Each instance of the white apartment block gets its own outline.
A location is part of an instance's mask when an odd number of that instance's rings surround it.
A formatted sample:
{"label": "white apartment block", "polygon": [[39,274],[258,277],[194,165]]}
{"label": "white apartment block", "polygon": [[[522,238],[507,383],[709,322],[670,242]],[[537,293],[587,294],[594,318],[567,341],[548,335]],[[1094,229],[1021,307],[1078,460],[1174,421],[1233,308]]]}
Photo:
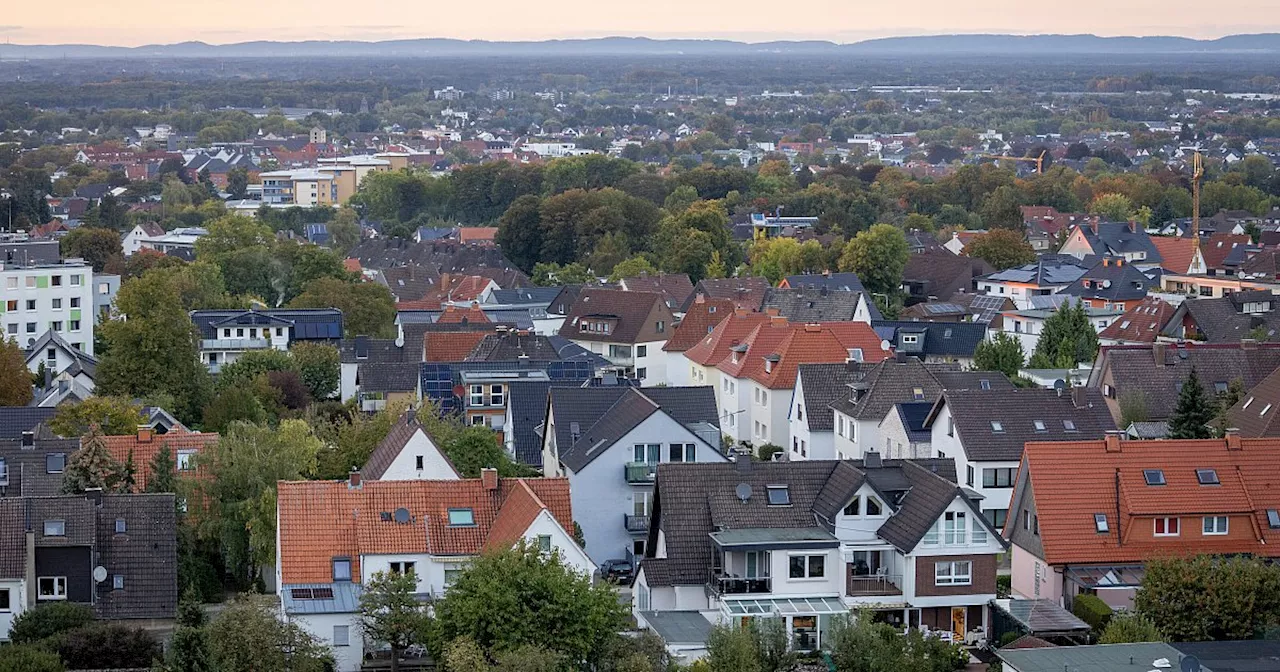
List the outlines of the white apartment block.
{"label": "white apartment block", "polygon": [[60,263],[23,266],[0,263],[0,321],[3,325],[3,334],[6,339],[14,339],[23,349],[30,348],[46,331],[53,330],[73,346],[88,355],[93,356],[95,318],[95,286],[93,268],[81,259],[67,259]]}

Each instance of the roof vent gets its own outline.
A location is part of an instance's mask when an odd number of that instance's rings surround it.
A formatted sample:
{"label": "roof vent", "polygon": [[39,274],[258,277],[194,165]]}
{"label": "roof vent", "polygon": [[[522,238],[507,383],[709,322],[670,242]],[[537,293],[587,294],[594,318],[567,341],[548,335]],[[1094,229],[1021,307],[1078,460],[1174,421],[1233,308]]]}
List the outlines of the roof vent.
{"label": "roof vent", "polygon": [[737,485],[735,491],[735,493],[742,503],[746,503],[750,498],[752,494],[752,489],[750,484],[744,482]]}

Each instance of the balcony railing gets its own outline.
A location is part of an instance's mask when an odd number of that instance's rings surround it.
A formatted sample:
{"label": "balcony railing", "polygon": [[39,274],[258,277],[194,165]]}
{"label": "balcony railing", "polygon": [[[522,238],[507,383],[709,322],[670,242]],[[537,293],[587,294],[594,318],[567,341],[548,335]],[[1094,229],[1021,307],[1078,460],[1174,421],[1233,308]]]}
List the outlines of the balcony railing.
{"label": "balcony railing", "polygon": [[629,463],[624,466],[626,482],[631,483],[653,483],[655,479],[656,469],[656,464],[638,463]]}
{"label": "balcony railing", "polygon": [[626,530],[631,533],[640,533],[647,532],[649,527],[649,516],[644,516],[624,514],[624,525]]}
{"label": "balcony railing", "polygon": [[222,339],[203,339],[201,342],[201,349],[205,351],[216,350],[246,350],[265,349],[270,346],[269,340],[258,338],[224,338]]}
{"label": "balcony railing", "polygon": [[847,586],[846,595],[851,596],[875,596],[902,595],[900,586],[902,579],[901,575],[880,574],[862,575],[854,575],[850,573],[847,578]]}
{"label": "balcony railing", "polygon": [[749,578],[733,576],[723,574],[721,570],[712,569],[710,573],[709,586],[712,592],[722,595],[757,594],[771,592],[771,577],[761,577]]}

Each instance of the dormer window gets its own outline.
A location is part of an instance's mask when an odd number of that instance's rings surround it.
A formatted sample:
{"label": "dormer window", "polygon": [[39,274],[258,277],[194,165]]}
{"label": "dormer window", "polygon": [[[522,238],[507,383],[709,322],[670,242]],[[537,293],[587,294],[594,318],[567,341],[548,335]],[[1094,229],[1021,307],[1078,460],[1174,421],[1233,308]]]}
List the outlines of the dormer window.
{"label": "dormer window", "polygon": [[772,506],[789,506],[791,503],[789,492],[789,486],[785,485],[772,485],[766,487],[768,503]]}
{"label": "dormer window", "polygon": [[769,359],[765,359],[764,368],[766,374],[771,373],[773,368],[773,361]]}
{"label": "dormer window", "polygon": [[857,362],[864,362],[864,354],[862,348],[848,348],[848,361]]}
{"label": "dormer window", "polygon": [[920,337],[916,334],[904,334],[900,337],[903,344],[917,344]]}

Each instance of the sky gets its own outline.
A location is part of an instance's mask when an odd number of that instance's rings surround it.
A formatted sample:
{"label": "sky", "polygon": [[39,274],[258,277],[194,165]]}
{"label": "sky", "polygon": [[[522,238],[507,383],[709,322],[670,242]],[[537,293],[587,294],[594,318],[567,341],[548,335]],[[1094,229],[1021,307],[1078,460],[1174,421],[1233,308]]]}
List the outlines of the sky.
{"label": "sky", "polygon": [[256,40],[380,40],[431,37],[496,40],[532,40],[622,35],[661,38],[712,38],[748,41],[811,39],[851,42],[877,37],[961,33],[1160,35],[1212,38],[1241,33],[1280,32],[1280,0],[1078,0],[1067,3],[1018,0],[912,0],[906,3],[871,0],[655,0],[622,3],[615,0],[475,0],[463,3],[428,3],[421,0],[220,0],[210,3],[187,0],[59,0],[55,8],[32,0],[5,0],[9,6],[0,15],[0,40],[21,44],[91,44],[120,46],[197,41],[219,44]]}

